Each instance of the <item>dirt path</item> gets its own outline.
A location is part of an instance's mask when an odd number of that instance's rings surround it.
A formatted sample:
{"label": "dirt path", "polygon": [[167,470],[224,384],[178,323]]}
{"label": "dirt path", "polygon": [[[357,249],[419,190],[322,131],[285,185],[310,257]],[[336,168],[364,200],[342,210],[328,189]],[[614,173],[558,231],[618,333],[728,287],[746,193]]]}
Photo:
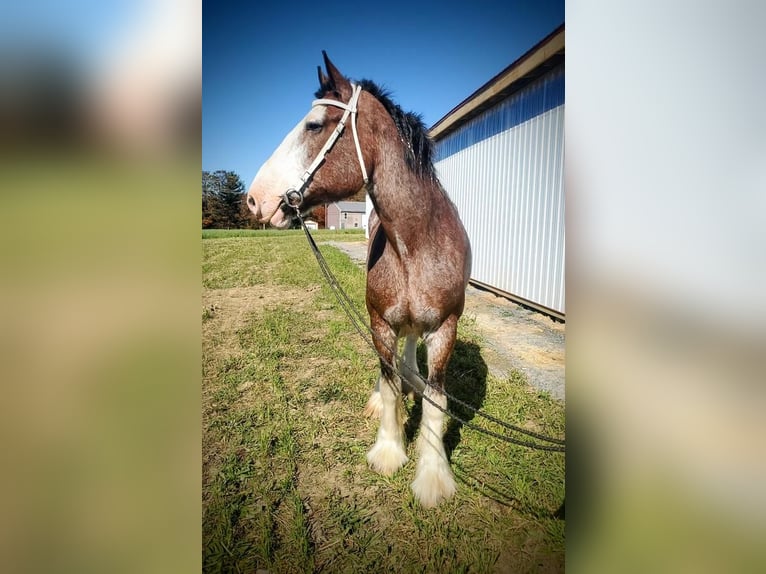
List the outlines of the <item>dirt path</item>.
{"label": "dirt path", "polygon": [[[563,402],[565,398],[565,325],[535,311],[529,310],[506,299],[469,285],[467,293],[465,314],[475,317],[478,328],[487,343],[483,353],[490,372],[497,377],[504,377],[514,368],[524,373],[532,386],[547,392],[553,397]],[[336,242],[327,243],[347,253],[352,260],[363,266],[366,260],[366,242]]]}

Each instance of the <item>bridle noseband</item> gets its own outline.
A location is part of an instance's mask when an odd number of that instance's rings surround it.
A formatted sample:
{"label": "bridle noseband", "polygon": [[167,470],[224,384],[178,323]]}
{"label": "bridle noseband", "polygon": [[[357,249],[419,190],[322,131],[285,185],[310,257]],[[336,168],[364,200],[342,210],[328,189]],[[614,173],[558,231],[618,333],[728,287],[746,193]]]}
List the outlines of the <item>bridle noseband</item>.
{"label": "bridle noseband", "polygon": [[332,99],[317,99],[312,102],[312,107],[319,105],[330,105],[344,109],[344,113],[334,130],[318,153],[315,159],[300,178],[300,182],[297,186],[289,188],[283,195],[284,203],[299,212],[300,207],[304,202],[305,190],[314,174],[325,160],[327,154],[343,132],[348,117],[352,115],[352,123],[351,123],[355,146],[365,185],[369,183],[368,175],[365,166],[356,125],[358,101],[362,90],[361,86],[352,84],[352,95],[348,104]]}

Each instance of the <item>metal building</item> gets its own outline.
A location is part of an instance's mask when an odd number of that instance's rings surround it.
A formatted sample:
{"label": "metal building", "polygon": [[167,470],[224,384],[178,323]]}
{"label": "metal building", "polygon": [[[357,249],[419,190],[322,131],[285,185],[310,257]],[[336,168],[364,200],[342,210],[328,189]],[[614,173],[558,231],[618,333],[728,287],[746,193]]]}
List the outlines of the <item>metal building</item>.
{"label": "metal building", "polygon": [[564,265],[565,251],[565,203],[563,183],[564,147],[564,29],[562,25],[451,111],[431,128],[430,135],[435,143],[435,165],[441,182],[458,208],[472,244],[473,256],[472,280],[477,284],[502,292],[523,303],[563,319],[565,312]]}

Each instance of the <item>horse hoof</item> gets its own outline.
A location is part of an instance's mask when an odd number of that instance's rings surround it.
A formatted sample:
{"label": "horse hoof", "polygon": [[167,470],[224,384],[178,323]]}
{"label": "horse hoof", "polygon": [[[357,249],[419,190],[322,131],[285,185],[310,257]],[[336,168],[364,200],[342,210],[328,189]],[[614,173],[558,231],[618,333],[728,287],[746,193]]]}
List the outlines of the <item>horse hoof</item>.
{"label": "horse hoof", "polygon": [[411,486],[413,492],[420,505],[426,508],[432,508],[436,506],[441,502],[452,497],[456,491],[456,485],[451,472],[448,468],[425,468],[419,470]]}
{"label": "horse hoof", "polygon": [[382,401],[381,396],[379,391],[374,391],[370,396],[368,400],[367,404],[364,410],[364,415],[369,418],[379,418],[381,413],[382,407]]}
{"label": "horse hoof", "polygon": [[373,471],[385,476],[391,476],[405,464],[409,460],[400,444],[392,440],[378,440],[373,447],[367,454],[367,460]]}

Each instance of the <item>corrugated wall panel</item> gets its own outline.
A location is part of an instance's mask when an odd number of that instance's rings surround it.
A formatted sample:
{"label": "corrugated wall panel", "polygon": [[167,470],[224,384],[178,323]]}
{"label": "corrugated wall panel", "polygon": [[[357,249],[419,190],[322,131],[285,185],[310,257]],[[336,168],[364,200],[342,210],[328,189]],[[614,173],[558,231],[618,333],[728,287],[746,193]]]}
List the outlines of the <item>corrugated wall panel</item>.
{"label": "corrugated wall panel", "polygon": [[[487,129],[480,126],[482,122],[498,122],[504,105],[508,116],[513,110],[513,99],[527,101],[535,96],[534,90],[545,90],[564,73],[562,68],[540,80],[525,90],[472,120],[450,136],[449,155],[442,149],[436,167],[443,185],[458,208],[471,240],[473,251],[473,267],[472,278],[561,313],[565,313],[564,267],[565,255],[563,168],[564,106],[559,105],[487,137]],[[460,130],[472,131],[482,137],[460,135]],[[467,142],[466,147],[455,145],[456,141]]]}

